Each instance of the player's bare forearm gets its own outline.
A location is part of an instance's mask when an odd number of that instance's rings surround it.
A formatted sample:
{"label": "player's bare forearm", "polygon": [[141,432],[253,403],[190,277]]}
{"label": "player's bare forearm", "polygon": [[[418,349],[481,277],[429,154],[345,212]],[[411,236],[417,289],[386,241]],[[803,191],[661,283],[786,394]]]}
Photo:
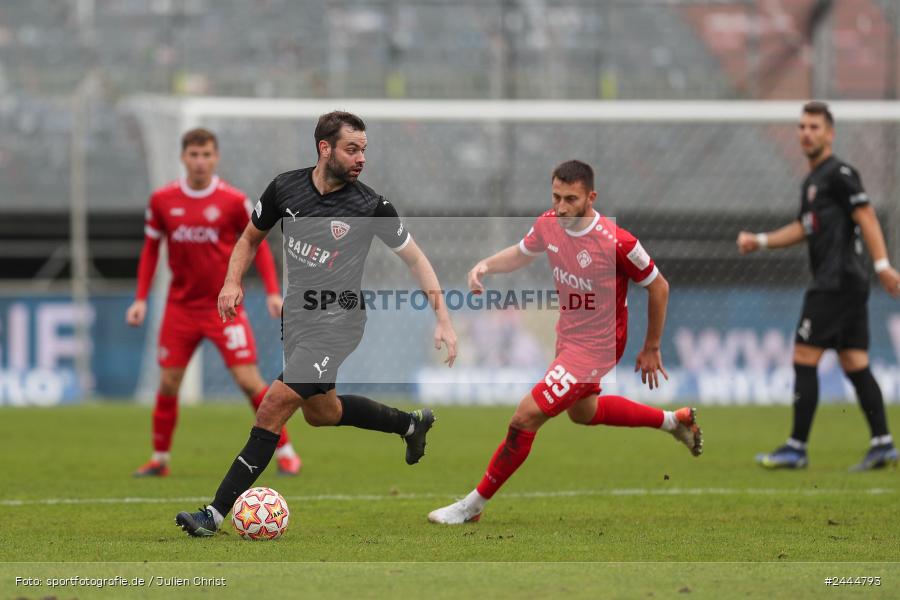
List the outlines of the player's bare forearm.
{"label": "player's bare forearm", "polygon": [[852,217],[859,227],[868,250],[873,260],[876,261],[887,258],[887,250],[882,230],[875,211],[874,207],[868,204],[857,208],[852,212]]}
{"label": "player's bare forearm", "polygon": [[889,263],[886,246],[881,228],[874,208],[870,205],[864,205],[853,210],[852,217],[859,227],[874,263],[875,270],[883,289],[895,298],[900,297],[900,273]]}
{"label": "player's bare forearm", "polygon": [[531,263],[535,257],[524,254],[517,244],[504,249],[482,261],[488,269],[485,273],[509,273],[525,267]]}
{"label": "player's bare forearm", "polygon": [[780,248],[787,247],[801,243],[805,240],[805,232],[800,220],[796,220],[768,234],[768,246],[771,248]]}
{"label": "player's bare forearm", "polygon": [[430,262],[420,249],[416,248],[418,255],[413,262],[407,263],[411,273],[414,277],[419,285],[420,289],[426,293],[438,320],[449,320],[449,314],[443,301],[440,284],[437,276]]}
{"label": "player's bare forearm", "polygon": [[805,232],[800,220],[796,220],[776,230],[766,233],[755,234],[747,231],[741,231],[738,236],[737,242],[738,248],[741,254],[746,254],[758,250],[767,248],[771,249],[788,247],[805,241]]}
{"label": "player's bare forearm", "polygon": [[664,328],[669,292],[669,287],[667,281],[660,273],[647,288],[649,296],[648,301],[648,320],[647,331],[644,346],[639,352],[636,359],[635,372],[641,371],[641,382],[648,384],[650,389],[659,388],[659,372],[668,380],[668,375],[663,365],[660,347],[662,333]]}
{"label": "player's bare forearm", "polygon": [[444,303],[438,278],[429,260],[412,238],[409,243],[398,254],[407,266],[420,287],[427,295],[438,320],[449,320],[449,314]]}
{"label": "player's bare forearm", "polygon": [[249,267],[259,246],[265,238],[267,232],[257,229],[252,222],[247,225],[242,235],[236,243],[231,255],[225,280],[217,301],[218,312],[223,322],[234,319],[238,313],[237,307],[243,302],[243,291],[241,287],[241,282],[243,275]]}
{"label": "player's bare forearm", "polygon": [[651,284],[647,286],[648,298],[648,320],[647,329],[644,346],[645,349],[659,349],[664,328],[667,311],[667,307],[669,295],[669,286],[667,281],[660,273]]}
{"label": "player's bare forearm", "polygon": [[482,281],[483,276],[490,273],[508,273],[524,267],[531,263],[535,257],[524,254],[518,246],[514,245],[478,262],[470,271],[468,275],[468,283],[470,290],[477,294],[481,293],[484,288]]}
{"label": "player's bare forearm", "polygon": [[278,282],[278,276],[273,254],[268,243],[264,239],[257,248],[253,261],[257,271],[264,284],[267,294],[280,294],[280,288]]}
{"label": "player's bare forearm", "polygon": [[399,257],[404,261],[419,284],[420,288],[425,292],[436,314],[437,322],[433,335],[434,347],[439,351],[445,343],[448,351],[447,358],[444,362],[451,368],[457,355],[457,337],[444,301],[443,296],[438,278],[430,262],[414,240],[410,239],[404,248],[398,252]]}

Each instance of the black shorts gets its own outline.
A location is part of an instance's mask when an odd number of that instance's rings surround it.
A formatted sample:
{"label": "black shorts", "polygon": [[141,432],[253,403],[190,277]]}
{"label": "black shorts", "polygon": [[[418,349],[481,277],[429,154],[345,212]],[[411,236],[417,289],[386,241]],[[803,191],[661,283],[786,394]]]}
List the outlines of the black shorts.
{"label": "black shorts", "polygon": [[362,328],[354,327],[347,329],[336,328],[330,331],[322,331],[318,335],[305,331],[303,336],[295,339],[290,336],[284,342],[284,370],[277,378],[303,398],[327,392],[334,388],[339,367],[356,348],[362,338]]}
{"label": "black shorts", "polygon": [[795,342],[821,348],[868,350],[869,344],[868,309],[868,291],[821,291],[811,290],[806,292],[802,312],[795,336]]}

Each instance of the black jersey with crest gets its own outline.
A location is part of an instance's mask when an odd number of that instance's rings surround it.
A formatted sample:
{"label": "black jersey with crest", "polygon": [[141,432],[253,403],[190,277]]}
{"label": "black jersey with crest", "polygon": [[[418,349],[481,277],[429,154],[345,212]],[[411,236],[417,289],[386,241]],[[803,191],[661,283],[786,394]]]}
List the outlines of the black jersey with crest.
{"label": "black jersey with crest", "polygon": [[[268,230],[281,220],[284,237],[286,283],[284,317],[286,326],[289,318],[299,317],[303,326],[314,324],[338,325],[365,322],[365,313],[360,302],[350,302],[351,294],[359,294],[366,260],[373,238],[377,237],[395,251],[401,250],[410,240],[409,234],[392,204],[369,187],[358,181],[347,184],[333,192],[323,195],[314,187],[311,167],[280,174],[274,178],[255,205],[251,218],[254,225],[261,230]],[[335,302],[333,297],[343,297],[345,301]]]}

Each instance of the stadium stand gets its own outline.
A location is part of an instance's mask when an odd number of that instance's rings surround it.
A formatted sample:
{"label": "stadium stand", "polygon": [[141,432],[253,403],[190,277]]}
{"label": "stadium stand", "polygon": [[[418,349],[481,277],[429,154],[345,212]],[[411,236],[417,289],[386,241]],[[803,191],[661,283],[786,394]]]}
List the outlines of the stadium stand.
{"label": "stadium stand", "polygon": [[[137,92],[275,97],[728,99],[791,95],[799,99],[810,92],[809,65],[799,58],[821,3],[814,0],[791,2],[558,2],[395,0],[375,3],[308,1],[301,17],[288,0],[152,2],[148,0],[37,3],[13,0],[0,4],[0,207],[12,232],[58,219],[61,227],[41,226],[46,241],[17,245],[14,254],[29,259],[3,272],[8,278],[67,272],[46,263],[66,241],[65,216],[69,200],[69,146],[72,127],[71,96],[88,71],[98,74],[102,86],[91,102],[87,147],[92,249],[98,274],[125,278],[133,276],[135,259],[102,263],[105,243],[132,244],[150,185],[142,130],[120,101]],[[685,276],[695,272],[691,262],[724,249],[737,225],[776,222],[791,214],[799,164],[789,128],[636,125],[562,126],[511,126],[499,133],[458,125],[418,124],[418,130],[378,124],[367,181],[408,207],[405,214],[532,214],[544,205],[545,172],[532,166],[563,154],[587,157],[598,166],[603,208],[657,233],[642,236],[672,260],[685,261]],[[889,97],[895,90],[897,9],[890,0],[857,0],[836,4],[828,18],[830,43],[856,49],[834,65],[834,98]],[[230,123],[220,130],[223,148],[222,174],[254,195],[271,175],[243,158],[241,151],[261,152],[269,141],[282,152],[271,168],[284,170],[310,161],[311,122],[287,132],[258,122]],[[843,127],[840,148],[867,152],[866,183],[875,199],[890,197],[897,179],[882,150],[895,144],[896,128]],[[753,60],[763,71],[771,57],[791,54],[784,71],[747,76]],[[766,26],[756,42],[746,35],[750,16]],[[128,223],[117,240],[115,227],[102,234],[105,220]],[[426,180],[432,193],[409,195],[413,185]],[[15,236],[4,238],[4,248],[13,246]],[[498,156],[498,148],[512,148],[507,156]],[[803,257],[786,258],[799,268]]]}

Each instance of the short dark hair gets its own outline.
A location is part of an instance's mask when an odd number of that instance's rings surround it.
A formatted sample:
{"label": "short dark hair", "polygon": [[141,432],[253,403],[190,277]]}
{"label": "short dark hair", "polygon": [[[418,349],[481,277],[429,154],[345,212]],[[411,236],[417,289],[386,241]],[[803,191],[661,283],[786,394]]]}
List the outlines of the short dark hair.
{"label": "short dark hair", "polygon": [[365,131],[366,127],[362,119],[352,113],[340,111],[334,111],[320,116],[316,126],[314,134],[317,153],[319,152],[319,141],[326,140],[332,148],[340,136],[340,131],[345,124],[356,131]]}
{"label": "short dark hair", "polygon": [[181,139],[181,143],[182,151],[191,145],[198,145],[202,146],[211,141],[216,149],[218,149],[218,143],[216,135],[208,129],[202,128],[194,128],[184,133]]}
{"label": "short dark hair", "polygon": [[809,101],[803,107],[803,113],[818,115],[823,115],[826,121],[829,126],[834,126],[834,118],[827,103],[820,101]]}
{"label": "short dark hair", "polygon": [[586,163],[578,160],[569,160],[558,165],[554,170],[552,175],[552,179],[558,179],[564,183],[571,184],[578,182],[582,183],[588,192],[594,191],[594,173],[592,167]]}

